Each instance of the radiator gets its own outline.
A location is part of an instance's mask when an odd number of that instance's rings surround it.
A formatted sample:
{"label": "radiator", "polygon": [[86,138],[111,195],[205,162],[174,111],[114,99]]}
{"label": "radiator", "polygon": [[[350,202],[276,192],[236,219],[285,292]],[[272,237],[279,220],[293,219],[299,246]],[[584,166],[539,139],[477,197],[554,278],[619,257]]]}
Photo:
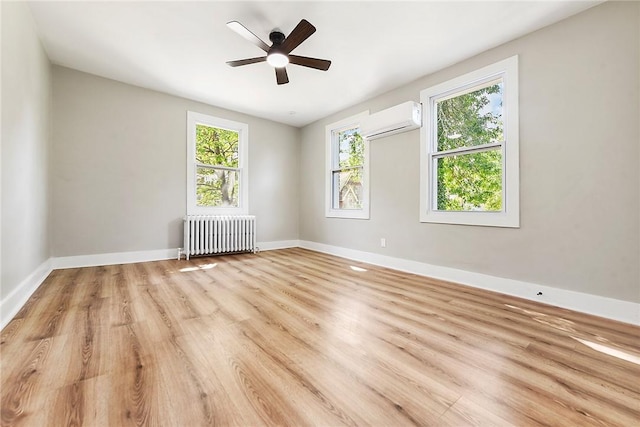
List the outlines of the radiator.
{"label": "radiator", "polygon": [[187,261],[191,256],[200,255],[209,255],[225,253],[250,252],[256,252],[256,239],[255,216],[247,215],[223,215],[219,216],[201,215],[194,215],[184,217],[184,251]]}

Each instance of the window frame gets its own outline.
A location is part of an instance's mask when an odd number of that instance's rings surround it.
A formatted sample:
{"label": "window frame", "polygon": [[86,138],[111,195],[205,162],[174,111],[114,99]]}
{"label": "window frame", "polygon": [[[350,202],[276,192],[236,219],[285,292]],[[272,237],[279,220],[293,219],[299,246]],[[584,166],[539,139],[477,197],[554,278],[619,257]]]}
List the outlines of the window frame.
{"label": "window frame", "polygon": [[[196,215],[200,214],[211,215],[221,215],[248,214],[248,153],[249,137],[248,124],[191,111],[187,111],[187,215]],[[213,207],[197,205],[196,190],[196,177],[198,165],[195,158],[196,152],[196,125],[203,125],[238,132],[238,168],[231,168],[238,171],[238,207],[225,207],[219,206]],[[230,169],[224,166],[220,165],[220,169]]]}
{"label": "window frame", "polygon": [[333,174],[338,168],[333,167],[337,155],[336,148],[338,148],[338,143],[337,136],[339,132],[356,127],[359,127],[362,120],[370,114],[368,110],[330,124],[325,127],[325,144],[326,148],[325,171],[326,178],[325,199],[325,217],[330,218],[370,219],[369,186],[369,140],[363,137],[364,150],[363,155],[362,175],[363,197],[361,209],[334,209],[333,204],[334,191]]}
{"label": "window frame", "polygon": [[[420,98],[423,105],[423,124],[420,136],[420,222],[502,227],[519,228],[520,224],[519,205],[519,119],[518,96],[518,55],[511,57],[420,91]],[[436,101],[467,93],[473,88],[500,78],[503,82],[503,105],[504,141],[476,147],[468,147],[462,150],[460,154],[469,154],[500,146],[502,154],[502,211],[444,211],[435,209],[434,201],[437,189],[436,169],[434,165],[434,159],[443,157],[442,152],[437,151]]]}

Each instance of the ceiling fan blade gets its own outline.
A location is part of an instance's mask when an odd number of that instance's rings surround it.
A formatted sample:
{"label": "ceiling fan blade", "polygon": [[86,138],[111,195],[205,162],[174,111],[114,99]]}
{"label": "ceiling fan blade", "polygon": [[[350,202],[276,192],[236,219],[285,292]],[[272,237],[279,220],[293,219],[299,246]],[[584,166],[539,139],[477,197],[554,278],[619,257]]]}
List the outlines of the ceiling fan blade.
{"label": "ceiling fan blade", "polygon": [[285,84],[289,82],[288,76],[285,68],[283,67],[281,68],[275,68],[276,78],[278,86],[279,85]]}
{"label": "ceiling fan blade", "polygon": [[232,67],[235,67],[245,65],[262,62],[266,61],[266,56],[264,57],[258,57],[245,59],[241,60],[227,61],[226,64]]}
{"label": "ceiling fan blade", "polygon": [[327,71],[331,65],[331,61],[329,60],[320,59],[307,57],[294,55],[289,55],[289,59],[290,63],[298,65],[316,69],[324,71]]}
{"label": "ceiling fan blade", "polygon": [[285,39],[281,46],[282,53],[288,54],[303,42],[317,30],[314,26],[304,19],[303,18],[300,22]]}
{"label": "ceiling fan blade", "polygon": [[231,21],[227,23],[228,27],[239,35],[260,48],[266,52],[269,52],[270,46],[268,45],[253,33],[237,21]]}

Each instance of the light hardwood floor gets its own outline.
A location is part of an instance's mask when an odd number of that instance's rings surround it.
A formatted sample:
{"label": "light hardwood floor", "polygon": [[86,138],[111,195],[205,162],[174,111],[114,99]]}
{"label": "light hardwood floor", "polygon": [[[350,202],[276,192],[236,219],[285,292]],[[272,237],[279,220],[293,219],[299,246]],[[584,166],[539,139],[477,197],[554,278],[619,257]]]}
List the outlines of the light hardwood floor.
{"label": "light hardwood floor", "polygon": [[289,249],[252,254],[54,271],[1,334],[1,420],[3,426],[116,426],[139,425],[188,426],[213,425],[325,425],[538,426],[629,426],[640,425],[640,328],[497,294],[355,262],[302,249]]}

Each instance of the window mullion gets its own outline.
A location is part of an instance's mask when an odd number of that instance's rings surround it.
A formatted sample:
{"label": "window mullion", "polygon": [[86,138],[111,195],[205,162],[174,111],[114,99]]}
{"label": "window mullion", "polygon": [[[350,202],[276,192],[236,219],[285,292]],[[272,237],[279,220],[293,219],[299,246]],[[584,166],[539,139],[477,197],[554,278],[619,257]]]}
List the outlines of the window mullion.
{"label": "window mullion", "polygon": [[240,168],[236,168],[223,166],[213,165],[208,165],[197,162],[196,163],[196,167],[217,170],[240,171],[242,169]]}
{"label": "window mullion", "polygon": [[476,146],[464,147],[448,150],[434,152],[432,155],[435,158],[447,157],[447,156],[463,154],[469,154],[492,150],[500,147],[504,145],[504,141],[480,145]]}
{"label": "window mullion", "polygon": [[363,168],[363,165],[359,165],[355,166],[352,166],[340,168],[332,169],[333,174],[334,173],[339,172],[345,172],[350,170],[361,169]]}

